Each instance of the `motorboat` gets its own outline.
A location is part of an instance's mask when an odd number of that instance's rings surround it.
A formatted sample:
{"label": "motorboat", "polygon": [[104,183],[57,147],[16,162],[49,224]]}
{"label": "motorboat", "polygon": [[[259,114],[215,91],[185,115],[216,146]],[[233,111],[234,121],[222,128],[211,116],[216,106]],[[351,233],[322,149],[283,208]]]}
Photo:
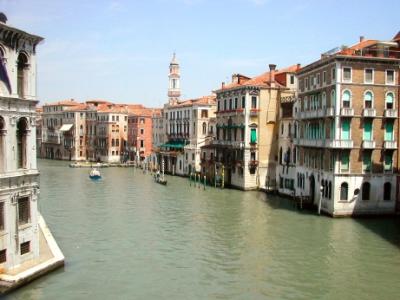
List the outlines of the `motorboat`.
{"label": "motorboat", "polygon": [[101,178],[101,174],[99,170],[96,168],[94,168],[90,171],[89,176],[90,178],[94,180],[97,180]]}

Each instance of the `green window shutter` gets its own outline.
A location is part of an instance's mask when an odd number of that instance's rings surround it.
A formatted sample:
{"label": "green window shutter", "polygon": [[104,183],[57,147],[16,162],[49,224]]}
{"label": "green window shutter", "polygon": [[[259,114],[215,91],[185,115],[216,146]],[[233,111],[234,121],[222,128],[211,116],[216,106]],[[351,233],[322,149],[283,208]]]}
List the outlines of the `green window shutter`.
{"label": "green window shutter", "polygon": [[370,120],[365,120],[364,122],[364,126],[363,139],[368,141],[372,140],[372,121]]}
{"label": "green window shutter", "polygon": [[364,154],[363,152],[363,163],[364,171],[369,172],[371,171],[371,154],[369,152],[365,152]]}
{"label": "green window shutter", "polygon": [[348,171],[349,169],[349,153],[345,152],[344,151],[341,155],[341,170],[344,171]]}
{"label": "green window shutter", "polygon": [[349,140],[350,138],[350,120],[348,119],[343,119],[342,122],[342,135],[341,139],[344,140]]}
{"label": "green window shutter", "polygon": [[257,141],[256,129],[252,128],[251,131],[251,143],[256,143]]}
{"label": "green window shutter", "polygon": [[392,153],[388,154],[390,153],[385,153],[385,159],[384,168],[387,172],[387,170],[391,170],[392,168],[392,155],[393,157]]}
{"label": "green window shutter", "polygon": [[393,122],[387,121],[385,125],[385,141],[392,141],[393,139]]}

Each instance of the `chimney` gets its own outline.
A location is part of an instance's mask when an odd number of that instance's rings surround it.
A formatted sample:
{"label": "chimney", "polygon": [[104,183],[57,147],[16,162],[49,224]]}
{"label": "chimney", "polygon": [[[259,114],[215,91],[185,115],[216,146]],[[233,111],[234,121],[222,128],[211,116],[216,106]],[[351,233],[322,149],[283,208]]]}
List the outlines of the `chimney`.
{"label": "chimney", "polygon": [[275,75],[276,65],[274,64],[269,64],[270,74],[270,86],[273,87],[275,86]]}
{"label": "chimney", "polygon": [[359,39],[359,41],[360,43],[364,41],[365,39],[365,37],[364,36],[360,36]]}
{"label": "chimney", "polygon": [[299,62],[297,65],[297,70],[301,69],[301,64]]}
{"label": "chimney", "polygon": [[224,89],[225,87],[225,82],[222,82],[221,87],[221,89]]}
{"label": "chimney", "polygon": [[0,23],[6,24],[7,23],[7,19],[6,15],[2,12],[0,12]]}

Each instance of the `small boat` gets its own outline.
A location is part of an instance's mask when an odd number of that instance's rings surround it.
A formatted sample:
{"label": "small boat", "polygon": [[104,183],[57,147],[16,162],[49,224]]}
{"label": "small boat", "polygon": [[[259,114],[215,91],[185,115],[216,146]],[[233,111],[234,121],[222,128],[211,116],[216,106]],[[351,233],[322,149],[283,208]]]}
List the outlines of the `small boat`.
{"label": "small boat", "polygon": [[164,177],[164,173],[163,172],[162,176],[158,170],[157,172],[154,176],[155,182],[163,185],[167,185],[167,181]]}
{"label": "small boat", "polygon": [[89,176],[90,178],[94,180],[97,180],[101,178],[101,175],[99,170],[95,168],[94,168],[90,171]]}

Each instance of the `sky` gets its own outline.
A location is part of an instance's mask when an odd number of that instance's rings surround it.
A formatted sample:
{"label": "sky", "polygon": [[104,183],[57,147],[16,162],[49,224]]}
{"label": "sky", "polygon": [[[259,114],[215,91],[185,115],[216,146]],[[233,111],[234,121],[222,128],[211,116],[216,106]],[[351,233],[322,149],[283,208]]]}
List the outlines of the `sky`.
{"label": "sky", "polygon": [[319,58],[320,54],[338,46],[355,44],[361,35],[372,39],[389,40],[400,30],[398,14],[400,7],[400,0],[179,0],[0,0],[0,10],[8,16],[8,24],[46,38],[38,47],[37,79],[38,83],[38,98],[42,104],[72,98],[78,101],[93,99],[103,99],[118,103],[141,103],[149,107],[160,107],[167,101],[168,73],[169,63],[175,51],[181,67],[181,86],[183,99],[190,99],[209,94],[224,82],[230,82],[232,74],[239,73],[249,76],[255,76],[268,70],[268,64],[273,63],[279,68],[299,63],[306,65]]}

